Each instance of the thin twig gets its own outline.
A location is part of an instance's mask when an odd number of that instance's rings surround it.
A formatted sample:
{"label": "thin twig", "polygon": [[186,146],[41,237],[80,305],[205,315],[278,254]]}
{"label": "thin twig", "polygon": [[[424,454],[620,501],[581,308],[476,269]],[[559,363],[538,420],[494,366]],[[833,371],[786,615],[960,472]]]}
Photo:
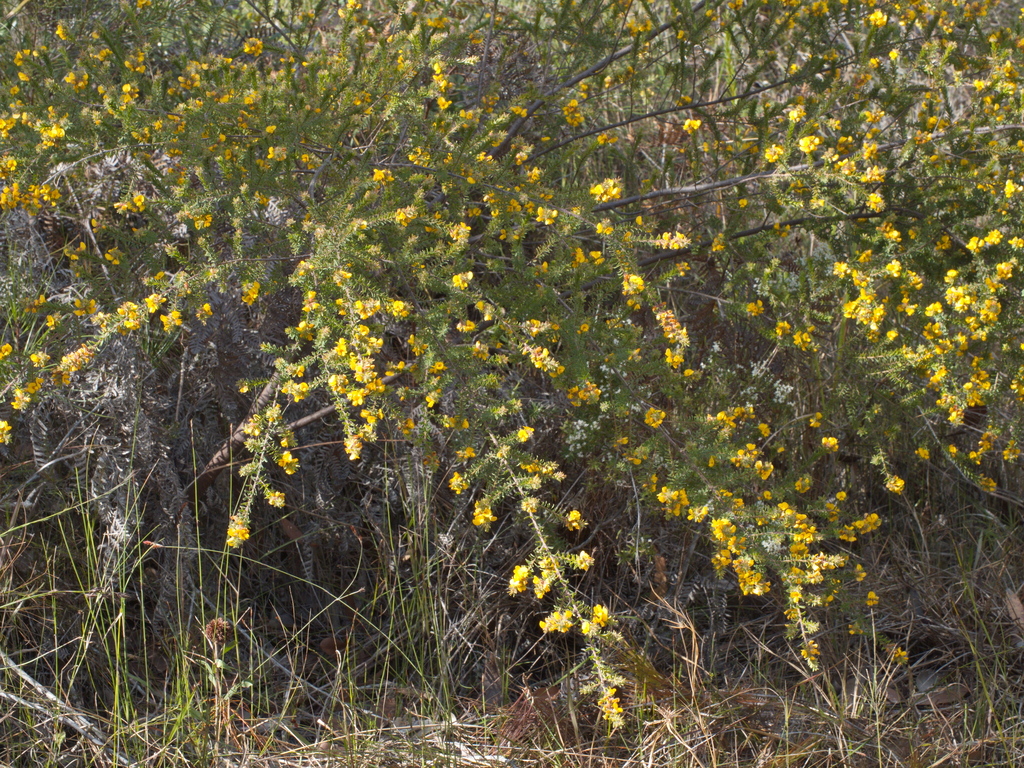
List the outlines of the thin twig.
{"label": "thin twig", "polygon": [[[646,113],[642,115],[632,115],[618,122],[604,125],[569,137],[553,144],[547,145],[530,155],[528,161],[533,161],[541,156],[578,140],[645,120],[676,113],[703,109],[756,96],[766,91],[800,81],[793,78],[786,79],[744,92],[738,95],[722,97],[703,102],[692,102],[684,105],[671,107]],[[831,69],[840,69],[842,65],[837,65]]]}
{"label": "thin twig", "polygon": [[[636,48],[635,44],[631,44],[614,52],[582,72],[556,85],[541,97],[532,102],[528,108],[526,114],[516,119],[510,126],[503,141],[496,147],[488,153],[492,158],[497,159],[503,156],[509,149],[513,140],[532,117],[547,101],[552,96],[559,92],[572,87],[583,80],[596,74],[619,59],[631,54]],[[671,20],[660,25],[647,35],[645,42],[651,41],[670,28],[679,20],[677,16]],[[701,0],[693,7],[692,12],[697,12],[703,8],[705,0]]]}
{"label": "thin twig", "polygon": [[279,376],[274,376],[265,386],[252,405],[246,418],[232,433],[230,437],[208,462],[186,490],[186,505],[189,498],[198,498],[204,495],[225,467],[231,454],[245,442],[245,429],[251,422],[253,418],[270,400],[276,392],[279,384]]}
{"label": "thin twig", "polygon": [[[183,504],[188,504],[189,500],[201,497],[210,487],[219,475],[229,464],[229,459],[233,452],[242,447],[245,441],[245,428],[251,424],[253,419],[267,404],[278,390],[279,378],[275,376],[262,390],[252,405],[246,418],[232,433],[230,437],[206,464],[186,490],[186,500]],[[337,411],[337,406],[332,404],[288,424],[286,428],[293,431],[330,415]],[[398,378],[402,374],[396,373],[382,378],[382,383],[386,386]]]}
{"label": "thin twig", "polygon": [[[781,227],[799,226],[810,221],[827,222],[876,218],[885,215],[890,212],[857,211],[849,214],[827,217],[808,216],[765,224],[730,235],[727,240],[732,241],[748,237]],[[637,261],[638,267],[648,267],[668,259],[676,259],[690,255],[703,248],[710,247],[713,243],[713,239],[708,239],[683,249],[676,250],[668,249],[660,250],[645,258]],[[576,293],[582,293],[603,282],[618,278],[616,273],[595,278],[562,294],[566,296]]]}
{"label": "thin twig", "polygon": [[[814,162],[760,172],[702,184],[656,190],[627,198],[623,198],[601,204],[592,209],[595,212],[610,210],[655,198],[674,195],[685,196],[694,196],[728,187],[736,186],[758,180],[772,178],[782,178],[822,167],[832,161],[823,159]],[[977,135],[1024,129],[1024,125],[1014,124],[984,129],[976,129],[971,132]],[[886,143],[878,147],[876,151],[880,153],[904,148],[910,139]],[[932,142],[948,138],[954,131],[947,131],[930,137]]]}

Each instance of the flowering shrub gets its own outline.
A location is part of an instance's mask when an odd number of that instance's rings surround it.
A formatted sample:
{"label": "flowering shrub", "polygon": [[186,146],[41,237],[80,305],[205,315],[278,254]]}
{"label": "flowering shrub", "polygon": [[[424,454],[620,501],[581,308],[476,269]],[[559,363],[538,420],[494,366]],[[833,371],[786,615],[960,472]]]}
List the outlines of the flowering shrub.
{"label": "flowering shrub", "polygon": [[[304,456],[288,409],[317,392],[330,398],[351,461],[384,438],[418,445],[482,538],[516,526],[534,535],[537,554],[508,573],[508,592],[546,601],[539,627],[546,633],[577,633],[595,649],[617,641],[612,613],[571,586],[596,557],[562,542],[608,513],[564,503],[567,475],[596,467],[603,483],[633,488],[642,513],[704,532],[714,568],[734,575],[744,595],[778,595],[807,662],[815,665],[820,617],[862,579],[849,546],[885,522],[864,500],[864,485],[908,498],[917,461],[949,461],[984,493],[999,494],[1001,466],[1019,461],[1024,342],[1020,328],[1024,126],[1019,125],[1021,51],[1011,25],[992,28],[983,2],[883,2],[607,4],[540,3],[522,15],[537,39],[515,37],[515,12],[489,19],[462,4],[424,3],[395,16],[355,3],[313,3],[264,38],[214,35],[228,10],[208,7],[209,47],[195,47],[170,2],[118,7],[116,30],[71,17],[38,29],[2,56],[10,103],[0,118],[0,209],[29,216],[75,214],[75,189],[86,182],[88,163],[130,147],[142,170],[105,209],[49,249],[43,269],[65,276],[42,292],[7,269],[1,441],[14,440],[24,414],[88,371],[92,357],[115,337],[134,335],[151,355],[182,355],[195,328],[219,321],[224,305],[285,317],[284,341],[264,341],[274,369],[239,386],[266,395],[243,426],[245,490],[231,520],[228,544],[243,546],[255,505],[288,503],[272,472],[301,473]],[[624,712],[608,671],[597,705],[615,723]]]}

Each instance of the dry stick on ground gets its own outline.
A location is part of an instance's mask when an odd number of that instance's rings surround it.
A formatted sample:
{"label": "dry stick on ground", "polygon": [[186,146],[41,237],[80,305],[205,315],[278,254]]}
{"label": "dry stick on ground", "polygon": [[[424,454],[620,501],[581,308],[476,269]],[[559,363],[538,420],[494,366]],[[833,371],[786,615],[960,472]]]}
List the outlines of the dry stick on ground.
{"label": "dry stick on ground", "polygon": [[34,690],[57,708],[57,713],[39,703],[32,702],[9,692],[0,690],[0,697],[55,719],[61,724],[71,728],[109,755],[116,758],[118,763],[127,766],[139,765],[121,752],[107,746],[108,740],[102,732],[84,715],[62,701],[48,689],[29,675],[8,656],[4,651],[0,650],[0,663],[23,680]]}

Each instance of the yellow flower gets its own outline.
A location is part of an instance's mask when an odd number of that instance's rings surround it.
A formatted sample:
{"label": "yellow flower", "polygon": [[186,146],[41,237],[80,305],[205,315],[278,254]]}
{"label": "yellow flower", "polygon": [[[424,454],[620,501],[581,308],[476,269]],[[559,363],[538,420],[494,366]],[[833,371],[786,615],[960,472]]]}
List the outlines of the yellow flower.
{"label": "yellow flower", "polygon": [[804,647],[801,651],[801,655],[809,661],[813,663],[817,659],[820,654],[820,650],[817,643],[813,640],[808,639]]}
{"label": "yellow flower", "polygon": [[537,207],[536,220],[541,223],[548,225],[552,225],[559,214],[559,210],[547,208]]}
{"label": "yellow flower", "polygon": [[260,282],[251,282],[242,284],[242,293],[241,300],[248,305],[252,305],[256,300],[259,294],[260,288]]}
{"label": "yellow flower", "polygon": [[535,576],[533,579],[534,594],[537,599],[543,599],[550,590],[552,585],[552,577],[550,574],[542,577]]}
{"label": "yellow flower", "polygon": [[535,431],[533,427],[525,426],[518,430],[516,434],[519,442],[526,442],[531,438]]}
{"label": "yellow flower", "polygon": [[875,592],[869,591],[865,601],[867,606],[876,606],[879,602],[879,598]]}
{"label": "yellow flower", "polygon": [[621,716],[623,709],[620,703],[620,699],[614,695],[618,690],[615,688],[609,688],[599,700],[598,705],[602,712],[605,719],[613,722]]}
{"label": "yellow flower", "polygon": [[452,277],[452,281],[453,285],[461,290],[467,289],[471,280],[475,277],[472,271],[466,272],[457,274]]}
{"label": "yellow flower", "polygon": [[814,135],[804,137],[799,140],[798,145],[802,152],[809,154],[814,152],[822,142],[821,138]]}
{"label": "yellow flower", "polygon": [[10,442],[10,435],[12,428],[10,424],[5,420],[0,420],[0,444],[5,444]]}
{"label": "yellow flower", "polygon": [[562,108],[565,119],[568,124],[573,127],[579,126],[584,120],[583,116],[576,99],[572,99]]}
{"label": "yellow flower", "polygon": [[469,486],[469,484],[459,472],[454,472],[449,481],[449,486],[457,495],[461,495]]}
{"label": "yellow flower", "polygon": [[[680,250],[686,248],[691,242],[689,237],[683,233],[666,231],[660,234],[653,242],[657,247],[669,250]],[[681,274],[685,274],[689,269],[689,264],[686,262],[678,262],[677,268]]]}
{"label": "yellow flower", "polygon": [[243,51],[247,54],[257,56],[261,54],[263,49],[263,42],[256,38],[248,38],[243,45]]}
{"label": "yellow flower", "polygon": [[662,423],[666,415],[667,414],[663,411],[653,407],[648,409],[645,415],[645,423],[653,428],[659,427]]}
{"label": "yellow flower", "polygon": [[138,330],[141,326],[141,320],[139,314],[139,307],[133,302],[124,302],[117,310],[117,314],[122,318],[121,325],[124,332]]}
{"label": "yellow flower", "polygon": [[713,538],[719,541],[726,541],[732,537],[738,532],[736,526],[728,520],[723,518],[719,518],[712,521],[711,526],[711,530]]}
{"label": "yellow flower", "polygon": [[519,565],[514,568],[513,576],[510,578],[508,592],[513,595],[524,592],[527,588],[531,570],[528,566],[523,565]]}
{"label": "yellow flower", "polygon": [[355,461],[360,458],[363,445],[361,438],[357,435],[347,437],[344,443],[345,449],[350,460]]}
{"label": "yellow flower", "polygon": [[[484,530],[489,530],[490,524],[497,520],[489,504],[485,501],[476,501],[474,511],[473,524],[477,526],[483,526]],[[519,591],[525,590],[525,580],[523,586]],[[519,568],[524,568],[524,566],[517,566],[517,573]],[[527,576],[530,571],[526,569]]]}
{"label": "yellow flower", "polygon": [[822,445],[827,452],[834,453],[838,451],[838,442],[837,438],[829,436],[821,438]]}
{"label": "yellow flower", "polygon": [[622,190],[619,181],[615,179],[605,179],[603,182],[595,185],[590,189],[590,194],[594,196],[599,203],[603,203],[615,200],[621,197]]}
{"label": "yellow flower", "polygon": [[545,633],[554,632],[559,632],[564,633],[572,628],[572,610],[554,611],[544,620],[540,621],[540,627]]}
{"label": "yellow flower", "polygon": [[885,486],[888,490],[896,494],[902,494],[905,486],[905,481],[897,476],[892,476],[886,480]]}
{"label": "yellow flower", "polygon": [[10,406],[15,410],[24,410],[32,402],[31,393],[27,392],[21,388],[15,388]]}
{"label": "yellow flower", "polygon": [[587,571],[595,563],[595,559],[585,551],[581,551],[575,558],[575,565],[579,570]]}
{"label": "yellow flower", "polygon": [[416,217],[417,213],[414,206],[409,206],[405,208],[399,209],[395,213],[396,221],[404,227],[408,226]]}
{"label": "yellow flower", "polygon": [[293,456],[290,451],[284,451],[277,462],[285,471],[288,475],[295,474],[299,466],[298,459]]}
{"label": "yellow flower", "polygon": [[640,275],[626,273],[623,277],[623,286],[622,291],[623,295],[636,295],[642,293],[645,288],[645,281]]}
{"label": "yellow flower", "polygon": [[227,532],[227,546],[231,548],[236,548],[249,538],[250,534],[248,523],[237,515],[231,516]]}
{"label": "yellow flower", "polygon": [[574,509],[569,512],[566,519],[566,527],[570,530],[576,531],[580,530],[588,524],[582,517],[580,512]]}

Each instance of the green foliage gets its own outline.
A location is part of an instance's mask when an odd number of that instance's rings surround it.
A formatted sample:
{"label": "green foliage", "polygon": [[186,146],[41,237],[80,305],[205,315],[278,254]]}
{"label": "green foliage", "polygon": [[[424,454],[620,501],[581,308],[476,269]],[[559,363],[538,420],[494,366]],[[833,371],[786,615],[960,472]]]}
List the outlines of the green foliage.
{"label": "green foliage", "polygon": [[[952,2],[678,3],[537,3],[505,8],[423,2],[402,13],[371,3],[248,4],[241,7],[139,1],[79,15],[15,19],[1,64],[12,102],[0,118],[4,211],[74,220],[40,256],[9,242],[5,283],[4,436],[10,441],[25,428],[20,417],[89,371],[92,359],[117,336],[132,335],[153,359],[180,358],[197,329],[239,310],[278,318],[286,331],[262,342],[275,364],[240,390],[268,395],[243,428],[248,457],[227,543],[242,546],[256,510],[289,504],[274,477],[304,471],[292,408],[318,392],[330,399],[352,461],[376,441],[415,446],[447,500],[484,538],[514,528],[531,532],[537,553],[510,573],[510,591],[546,599],[545,632],[579,631],[596,650],[619,641],[605,607],[574,591],[572,579],[595,559],[564,540],[608,511],[570,508],[566,478],[584,475],[591,486],[629,488],[642,515],[669,517],[678,532],[706,531],[714,568],[734,573],[744,594],[778,594],[809,665],[826,606],[864,600],[849,544],[882,525],[868,490],[913,498],[917,462],[952,462],[983,491],[1017,499],[998,479],[1018,458],[1020,400],[1024,398],[1020,278],[1022,162],[1019,20],[996,30],[985,19],[989,4]],[[82,191],[95,181],[96,162],[128,153],[135,163],[110,200],[83,210]],[[606,684],[599,704],[614,722],[622,717],[609,668],[597,663]]]}

